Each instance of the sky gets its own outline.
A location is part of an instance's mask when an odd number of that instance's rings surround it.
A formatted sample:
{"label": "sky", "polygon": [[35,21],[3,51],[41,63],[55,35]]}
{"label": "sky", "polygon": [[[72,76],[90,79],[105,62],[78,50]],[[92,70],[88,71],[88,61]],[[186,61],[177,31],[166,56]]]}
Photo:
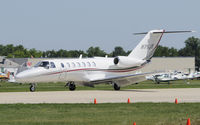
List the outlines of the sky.
{"label": "sky", "polygon": [[185,46],[184,41],[189,37],[194,36],[200,38],[200,18],[199,14],[200,10],[200,0],[0,0],[0,44],[4,45],[9,44],[19,45],[20,44],[29,49],[33,48],[44,51],[47,50],[57,50],[61,49],[70,50],[86,50],[92,46],[98,46],[102,49],[107,52],[113,51],[115,46],[120,46],[126,50],[132,50],[140,41],[144,36],[133,35],[133,33],[144,32],[154,29],[177,30],[195,30],[195,33],[175,34],[165,34],[160,44],[164,46],[173,47],[179,49]]}

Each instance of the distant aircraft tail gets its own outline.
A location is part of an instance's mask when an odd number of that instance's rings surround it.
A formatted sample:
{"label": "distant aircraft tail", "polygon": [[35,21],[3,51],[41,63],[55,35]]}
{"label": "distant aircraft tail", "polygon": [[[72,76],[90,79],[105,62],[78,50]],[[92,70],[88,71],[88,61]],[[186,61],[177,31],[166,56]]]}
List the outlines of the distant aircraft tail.
{"label": "distant aircraft tail", "polygon": [[135,35],[137,35],[146,34],[146,35],[130,54],[127,56],[129,57],[141,60],[150,60],[152,57],[161,39],[163,34],[166,33],[179,33],[192,32],[194,31],[173,31],[157,30],[150,30],[152,31],[141,33],[135,33]]}
{"label": "distant aircraft tail", "polygon": [[10,72],[7,73],[7,77],[9,80],[10,76]]}

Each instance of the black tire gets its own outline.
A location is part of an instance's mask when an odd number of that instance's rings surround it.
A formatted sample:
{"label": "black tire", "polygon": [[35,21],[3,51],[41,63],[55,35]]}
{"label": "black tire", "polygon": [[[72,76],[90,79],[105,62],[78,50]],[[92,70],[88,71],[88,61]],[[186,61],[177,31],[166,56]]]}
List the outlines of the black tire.
{"label": "black tire", "polygon": [[74,91],[76,89],[76,85],[74,83],[70,83],[69,85],[69,89],[70,91]]}
{"label": "black tire", "polygon": [[115,82],[114,84],[114,90],[120,90],[120,86],[118,86]]}
{"label": "black tire", "polygon": [[35,91],[35,86],[33,85],[30,86],[30,91],[33,92]]}

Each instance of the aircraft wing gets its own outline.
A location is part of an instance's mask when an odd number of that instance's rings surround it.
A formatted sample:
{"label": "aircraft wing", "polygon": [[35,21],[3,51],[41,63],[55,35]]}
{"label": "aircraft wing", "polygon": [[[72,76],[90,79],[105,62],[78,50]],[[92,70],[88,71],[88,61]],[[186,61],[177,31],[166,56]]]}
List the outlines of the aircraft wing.
{"label": "aircraft wing", "polygon": [[157,72],[150,72],[146,73],[141,73],[126,75],[117,76],[109,77],[101,79],[92,80],[91,83],[96,84],[98,84],[108,82],[115,82],[119,85],[122,86],[129,85],[135,83],[141,82],[146,80],[146,76],[152,74],[159,73]]}

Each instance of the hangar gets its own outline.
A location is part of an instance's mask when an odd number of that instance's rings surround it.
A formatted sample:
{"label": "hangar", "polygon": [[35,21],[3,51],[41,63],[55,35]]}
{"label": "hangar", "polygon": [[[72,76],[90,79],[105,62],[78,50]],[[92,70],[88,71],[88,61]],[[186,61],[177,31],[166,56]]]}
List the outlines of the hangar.
{"label": "hangar", "polygon": [[148,64],[142,69],[141,70],[142,72],[155,71],[161,70],[164,71],[176,71],[174,70],[185,72],[194,71],[195,69],[195,57],[154,57],[150,60],[152,61]]}
{"label": "hangar", "polygon": [[12,61],[12,60],[5,58],[5,56],[0,56],[0,72],[6,73],[9,72],[13,75],[15,75],[16,71],[17,72],[19,65],[18,63]]}

